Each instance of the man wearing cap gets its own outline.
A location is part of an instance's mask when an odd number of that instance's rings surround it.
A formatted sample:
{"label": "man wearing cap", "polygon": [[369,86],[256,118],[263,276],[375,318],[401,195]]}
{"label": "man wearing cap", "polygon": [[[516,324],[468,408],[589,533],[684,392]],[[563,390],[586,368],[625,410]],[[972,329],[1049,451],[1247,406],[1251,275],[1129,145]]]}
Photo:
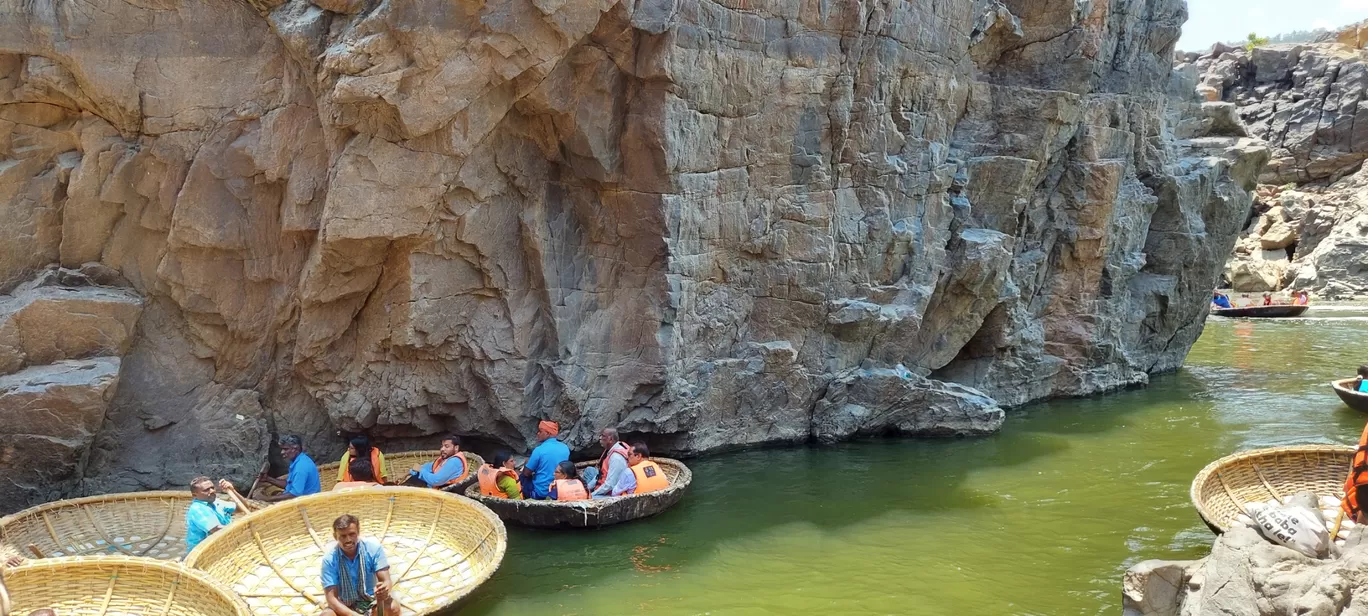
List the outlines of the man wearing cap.
{"label": "man wearing cap", "polygon": [[563,461],[569,460],[570,452],[568,446],[558,440],[559,427],[557,423],[545,420],[538,423],[537,439],[541,442],[531,453],[522,471],[523,479],[521,483],[525,498],[546,499],[554,476],[555,468]]}
{"label": "man wearing cap", "polygon": [[258,480],[282,489],[282,493],[272,496],[258,496],[259,499],[268,502],[277,502],[321,492],[321,488],[318,467],[308,454],[304,453],[302,447],[302,439],[296,435],[286,435],[279,440],[281,456],[289,463],[289,472],[284,480],[272,477],[263,472]]}

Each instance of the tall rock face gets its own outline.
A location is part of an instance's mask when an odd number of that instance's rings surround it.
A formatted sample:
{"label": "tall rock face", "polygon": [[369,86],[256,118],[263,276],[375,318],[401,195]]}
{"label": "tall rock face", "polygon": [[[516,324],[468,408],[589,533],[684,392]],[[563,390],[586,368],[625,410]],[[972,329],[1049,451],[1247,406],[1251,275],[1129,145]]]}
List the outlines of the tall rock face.
{"label": "tall rock face", "polygon": [[1324,296],[1339,297],[1368,293],[1368,262],[1363,254],[1368,238],[1368,177],[1362,170],[1368,149],[1368,58],[1367,23],[1353,26],[1320,43],[1261,47],[1250,50],[1218,46],[1207,53],[1181,56],[1179,70],[1200,72],[1200,91],[1210,100],[1224,102],[1245,123],[1251,136],[1266,140],[1273,157],[1260,176],[1255,209],[1234,249],[1225,277],[1235,290],[1252,292],[1304,290]]}
{"label": "tall rock face", "polygon": [[614,424],[673,452],[884,433],[970,435],[997,429],[1005,406],[1126,386],[1179,365],[1205,319],[1207,295],[1245,217],[1265,149],[1213,119],[1193,93],[1195,75],[1173,74],[1170,59],[1186,10],[1181,0],[1038,1],[756,0],[181,0],[0,2],[0,280],[16,284],[46,265],[97,262],[118,271],[145,302],[116,390],[81,470],[82,490],[160,487],[212,470],[252,473],[270,433],[299,432],[322,454],[336,452],[334,430],[366,431],[386,442],[450,431],[523,446],[541,417],[559,420],[571,445],[591,448],[597,429]]}

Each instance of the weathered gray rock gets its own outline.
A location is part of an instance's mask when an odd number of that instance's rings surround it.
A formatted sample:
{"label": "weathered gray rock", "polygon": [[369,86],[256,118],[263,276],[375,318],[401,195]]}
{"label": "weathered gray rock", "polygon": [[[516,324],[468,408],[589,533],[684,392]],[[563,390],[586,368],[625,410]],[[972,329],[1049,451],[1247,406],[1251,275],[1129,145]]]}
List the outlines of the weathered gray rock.
{"label": "weathered gray rock", "polygon": [[90,359],[60,361],[49,365],[32,367],[0,378],[0,461],[5,469],[0,485],[0,499],[7,511],[21,508],[26,504],[52,500],[72,491],[84,472],[88,453],[104,418],[106,407],[117,389],[120,362],[118,358],[102,357]]}
{"label": "weathered gray rock", "polygon": [[[75,12],[16,0],[0,0],[0,223],[0,281],[26,279],[52,262],[71,267],[94,260],[116,271],[146,300],[119,389],[85,475],[86,489],[153,487],[211,467],[239,476],[257,469],[261,430],[304,433],[324,456],[337,451],[333,430],[368,431],[383,442],[452,431],[525,446],[539,418],[557,419],[572,446],[589,449],[606,424],[637,432],[664,452],[881,432],[966,433],[991,429],[996,408],[1056,395],[1082,395],[1146,381],[1149,373],[1177,368],[1200,330],[1209,291],[1248,211],[1251,187],[1268,151],[1242,134],[1227,105],[1201,106],[1195,72],[1173,73],[1170,61],[1186,10],[1179,0],[905,3],[856,0],[835,3],[572,0],[383,3],[297,0],[122,2],[103,0]],[[867,379],[829,390],[856,370],[888,371],[899,364],[916,379]],[[875,410],[872,420],[844,412],[857,406]],[[196,422],[218,422],[209,434],[195,435]]]}
{"label": "weathered gray rock", "polygon": [[1335,559],[1318,560],[1264,540],[1255,530],[1240,526],[1218,537],[1209,556],[1197,561],[1144,561],[1126,571],[1123,601],[1126,616],[1252,616],[1357,615],[1365,613],[1368,603],[1368,546],[1353,539]]}
{"label": "weathered gray rock", "polygon": [[900,365],[892,369],[855,369],[837,377],[827,385],[827,391],[814,405],[813,436],[823,442],[833,442],[859,435],[865,436],[891,433],[921,436],[968,436],[992,433],[1000,428],[1005,416],[994,400],[964,386],[931,380],[912,374]]}

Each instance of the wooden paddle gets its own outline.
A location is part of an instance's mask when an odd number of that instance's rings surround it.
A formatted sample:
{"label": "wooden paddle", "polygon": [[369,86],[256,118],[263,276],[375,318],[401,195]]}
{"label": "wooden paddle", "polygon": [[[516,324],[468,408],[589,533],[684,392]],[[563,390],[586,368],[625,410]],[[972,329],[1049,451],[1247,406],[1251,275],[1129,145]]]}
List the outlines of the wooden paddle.
{"label": "wooden paddle", "polygon": [[235,503],[240,510],[246,513],[256,510],[248,504],[237,492],[235,488],[227,491],[228,495]]}
{"label": "wooden paddle", "polygon": [[260,481],[260,477],[268,472],[270,464],[269,459],[262,465],[261,469],[255,478],[249,490],[249,496],[256,493],[257,488]]}

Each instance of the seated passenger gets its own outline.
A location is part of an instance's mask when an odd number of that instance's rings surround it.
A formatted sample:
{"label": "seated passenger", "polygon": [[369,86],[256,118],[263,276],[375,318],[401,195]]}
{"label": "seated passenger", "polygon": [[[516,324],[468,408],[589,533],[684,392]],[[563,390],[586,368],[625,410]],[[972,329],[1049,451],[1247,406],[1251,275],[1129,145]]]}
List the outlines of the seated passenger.
{"label": "seated passenger", "polygon": [[1295,303],[1298,305],[1309,305],[1309,295],[1307,291],[1301,291],[1298,295]]}
{"label": "seated passenger", "polygon": [[642,494],[664,489],[669,486],[669,480],[660,466],[649,460],[649,450],[645,444],[641,442],[632,443],[628,456],[629,472],[624,474],[616,485],[614,485],[609,494],[594,496],[598,498],[615,497],[636,494]]}
{"label": "seated passenger", "polygon": [[523,500],[523,495],[515,464],[510,451],[506,450],[499,450],[492,459],[492,464],[486,464],[476,471],[481,494],[488,496],[518,500]]}
{"label": "seated passenger", "polygon": [[1268,306],[1273,305],[1273,300],[1271,294],[1265,293],[1263,297],[1263,305]]}
{"label": "seated passenger", "polygon": [[627,455],[629,451],[627,444],[621,441],[618,432],[615,428],[610,427],[602,429],[599,440],[604,449],[596,466],[584,469],[581,473],[581,478],[590,488],[595,496],[607,496],[613,487],[621,478],[622,474],[628,473]]}
{"label": "seated passenger", "polygon": [[338,483],[366,482],[384,484],[386,480],[383,454],[369,442],[369,438],[364,435],[359,435],[352,438],[349,444],[347,452],[341,458],[338,474]]}
{"label": "seated passenger", "polygon": [[1368,365],[1361,365],[1357,370],[1358,378],[1356,384],[1355,391],[1362,392],[1368,392]]}
{"label": "seated passenger", "polygon": [[1227,296],[1216,291],[1213,295],[1212,303],[1217,307],[1223,309],[1232,308],[1231,302]]}
{"label": "seated passenger", "polygon": [[579,477],[574,463],[567,460],[557,465],[554,474],[554,478],[549,491],[549,500],[568,501],[589,500],[588,486]]}
{"label": "seated passenger", "polygon": [[416,485],[424,485],[431,488],[440,489],[459,484],[469,477],[469,470],[464,457],[460,451],[460,438],[452,435],[443,438],[438,458],[425,464],[412,466],[408,483]]}

